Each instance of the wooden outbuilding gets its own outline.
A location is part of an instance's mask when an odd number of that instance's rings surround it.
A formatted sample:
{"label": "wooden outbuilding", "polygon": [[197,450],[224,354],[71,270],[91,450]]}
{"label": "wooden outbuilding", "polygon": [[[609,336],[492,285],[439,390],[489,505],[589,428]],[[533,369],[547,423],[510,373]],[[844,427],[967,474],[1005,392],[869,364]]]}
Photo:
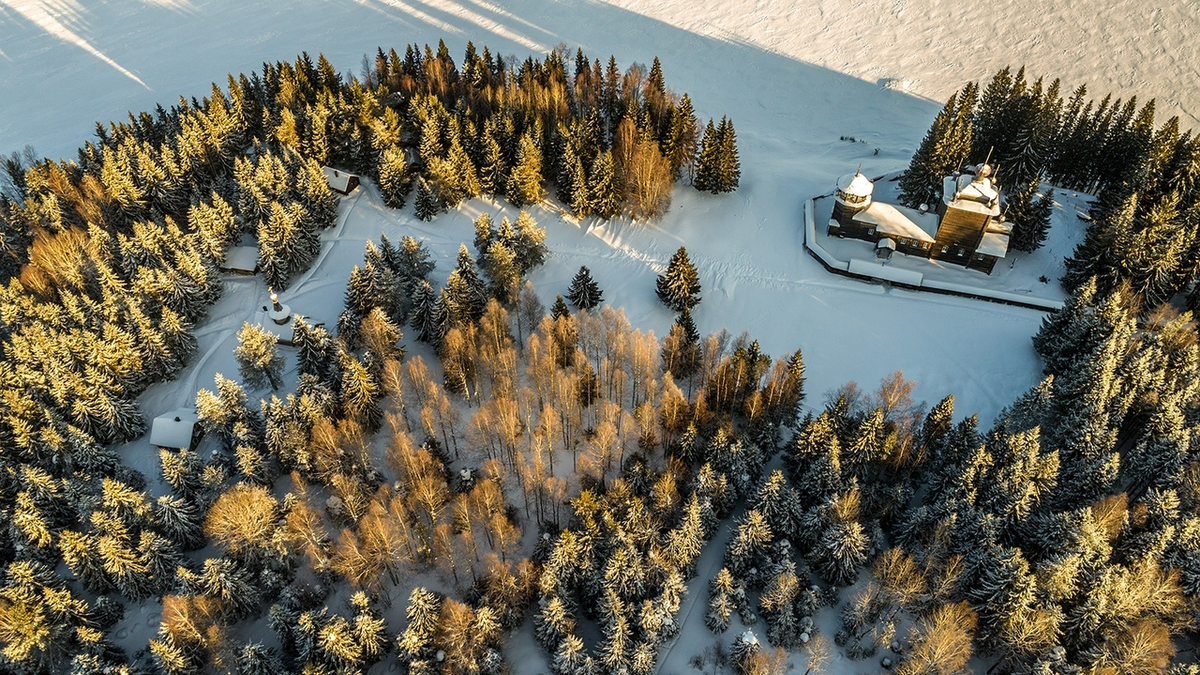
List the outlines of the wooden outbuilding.
{"label": "wooden outbuilding", "polygon": [[257,246],[233,246],[228,249],[224,260],[219,266],[220,272],[249,276],[256,274],[259,255],[259,250]]}
{"label": "wooden outbuilding", "polygon": [[330,167],[322,167],[322,171],[330,188],[335,192],[342,195],[348,195],[359,186],[359,176]]}
{"label": "wooden outbuilding", "polygon": [[204,435],[203,427],[199,424],[198,416],[194,408],[182,408],[156,417],[152,423],[150,435],[150,443],[157,447],[169,449],[185,448],[189,450],[195,450]]}

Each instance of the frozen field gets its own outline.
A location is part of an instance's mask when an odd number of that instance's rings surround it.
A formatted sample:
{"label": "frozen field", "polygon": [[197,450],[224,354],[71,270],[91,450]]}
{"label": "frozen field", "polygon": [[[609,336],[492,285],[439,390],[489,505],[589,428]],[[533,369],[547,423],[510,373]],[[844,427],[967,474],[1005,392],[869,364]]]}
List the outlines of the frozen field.
{"label": "frozen field", "polygon": [[[653,276],[678,245],[685,243],[701,265],[706,296],[697,317],[701,330],[749,330],[774,354],[803,346],[810,366],[810,391],[818,393],[852,378],[868,386],[895,368],[923,384],[917,393],[932,401],[953,390],[963,411],[979,411],[986,419],[1037,378],[1028,338],[1040,322],[1038,312],[883,289],[828,275],[799,248],[800,207],[804,197],[828,191],[834,177],[859,165],[874,175],[903,167],[943,98],[968,78],[986,78],[1000,64],[1027,62],[1036,71],[1063,75],[1068,87],[1085,80],[1093,91],[1161,93],[1159,111],[1181,113],[1186,127],[1200,109],[1196,92],[1183,83],[1196,80],[1196,43],[1187,39],[1200,20],[1180,5],[1145,16],[1134,4],[1063,2],[1048,11],[1035,2],[1008,3],[1002,8],[935,2],[732,2],[540,0],[378,0],[263,3],[189,0],[0,0],[0,150],[7,152],[31,144],[45,156],[69,156],[99,121],[208,91],[210,81],[304,51],[325,53],[342,71],[358,72],[362,55],[383,46],[445,39],[456,56],[468,40],[520,57],[565,43],[599,57],[614,53],[622,65],[661,56],[670,83],[692,94],[702,116],[730,114],[737,124],[743,163],[742,188],[731,197],[714,198],[681,189],[668,217],[654,227],[547,222],[557,259],[533,279],[543,295],[562,290],[578,264],[591,265],[612,303],[624,305],[634,324],[662,332],[671,318],[652,296]],[[448,256],[470,235],[465,223],[476,205],[423,226],[440,256]],[[322,268],[320,284],[342,284],[365,239],[383,227],[366,225]]]}

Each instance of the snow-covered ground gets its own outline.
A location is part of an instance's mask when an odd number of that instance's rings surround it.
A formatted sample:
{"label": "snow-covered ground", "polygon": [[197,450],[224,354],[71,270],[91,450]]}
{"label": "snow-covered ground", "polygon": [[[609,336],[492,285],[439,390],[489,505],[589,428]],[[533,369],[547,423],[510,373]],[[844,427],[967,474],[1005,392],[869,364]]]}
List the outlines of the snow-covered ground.
{"label": "snow-covered ground", "polygon": [[[616,222],[594,229],[549,223],[557,259],[534,280],[543,294],[561,291],[578,264],[592,266],[611,303],[624,305],[634,325],[663,332],[670,318],[651,295],[653,276],[678,245],[685,244],[701,266],[706,295],[697,317],[701,330],[750,330],[773,355],[804,347],[810,367],[810,391],[818,393],[852,378],[868,387],[896,368],[922,383],[917,395],[933,400],[953,390],[961,411],[979,411],[985,420],[1037,378],[1028,338],[1040,321],[1038,312],[970,301],[889,291],[829,275],[800,250],[801,200],[827,191],[832,178],[859,165],[872,176],[903,167],[943,98],[968,78],[986,78],[1000,64],[1028,62],[1035,71],[1062,75],[1069,85],[1086,81],[1094,92],[1158,94],[1161,111],[1181,113],[1187,127],[1200,112],[1200,96],[1192,86],[1200,63],[1194,36],[1200,17],[1183,2],[1146,11],[1139,2],[1064,0],[1051,7],[1028,0],[997,5],[933,0],[763,2],[759,0],[295,0],[284,3],[245,3],[226,0],[0,0],[0,151],[31,145],[47,156],[70,156],[95,123],[207,91],[211,81],[301,52],[324,52],[342,71],[357,72],[364,53],[410,41],[434,43],[443,36],[456,56],[470,39],[501,53],[521,56],[563,43],[601,57],[614,53],[622,65],[661,56],[669,85],[692,94],[702,116],[729,114],[737,124],[743,160],[743,187],[731,197],[710,197],[681,189],[667,218],[651,227]],[[445,256],[467,239],[466,212],[420,227],[446,245]],[[314,284],[340,286],[358,251],[331,260]],[[238,325],[218,307],[200,333],[211,341]]]}
{"label": "snow-covered ground", "polygon": [[[323,52],[343,71],[358,73],[362,56],[377,48],[444,39],[457,59],[468,41],[519,57],[565,44],[602,58],[614,53],[622,66],[661,57],[669,85],[691,94],[702,117],[730,115],[737,125],[743,170],[741,190],[718,198],[679,188],[668,216],[654,225],[565,221],[552,208],[535,209],[535,217],[547,228],[553,257],[531,278],[547,307],[581,265],[589,266],[611,304],[623,306],[633,326],[663,334],[673,317],[653,297],[654,278],[678,246],[685,245],[700,268],[704,299],[695,316],[700,330],[750,331],[776,357],[801,346],[808,366],[810,406],[820,406],[821,393],[852,379],[869,388],[897,368],[921,384],[914,395],[931,403],[952,391],[960,414],[978,411],[985,423],[1040,376],[1029,338],[1042,320],[1039,312],[972,300],[892,290],[830,275],[801,248],[801,205],[807,197],[828,192],[836,176],[856,169],[873,176],[903,168],[943,100],[967,79],[985,79],[1002,65],[1028,63],[1032,72],[1063,77],[1066,90],[1086,82],[1093,94],[1158,96],[1160,114],[1180,114],[1185,127],[1197,126],[1200,15],[1190,2],[1147,4],[1136,0],[1007,0],[999,3],[898,0],[300,0],[267,3],[227,0],[0,0],[0,152],[11,152],[31,143],[43,155],[72,157],[95,123],[209,91],[209,83],[273,60]],[[325,248],[318,264],[281,297],[297,311],[332,324],[341,305],[345,281],[369,237],[417,235],[431,246],[443,281],[461,241],[472,241],[471,221],[480,210],[515,212],[478,199],[428,224],[383,207],[372,185],[344,201],[338,226],[324,234]],[[232,351],[241,322],[260,319],[267,291],[258,278],[230,278],[225,296],[196,330],[202,353],[175,381],[154,386],[140,400],[148,418],[186,403],[219,372],[236,376]],[[143,439],[123,449],[124,456],[151,477],[157,475],[157,456]],[[692,651],[681,647],[663,672],[683,672]],[[154,609],[150,606],[128,623],[153,631]],[[513,640],[514,654],[527,654],[532,647],[526,635]],[[704,563],[720,558],[720,548],[709,547]],[[708,580],[691,584],[702,596]],[[705,597],[688,597],[700,609]]]}

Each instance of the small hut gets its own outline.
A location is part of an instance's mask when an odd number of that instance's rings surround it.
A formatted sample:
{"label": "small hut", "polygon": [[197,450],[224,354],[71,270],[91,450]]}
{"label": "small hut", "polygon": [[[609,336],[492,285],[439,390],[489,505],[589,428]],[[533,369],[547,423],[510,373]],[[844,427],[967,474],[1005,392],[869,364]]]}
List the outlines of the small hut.
{"label": "small hut", "polygon": [[359,184],[359,176],[329,167],[322,167],[322,171],[330,188],[335,192],[342,195],[347,195],[351,192],[356,189]]}
{"label": "small hut", "polygon": [[[258,321],[263,330],[274,335],[279,345],[294,346],[294,337],[293,322],[295,317],[289,305],[280,300],[277,293],[269,289],[270,293],[268,303],[261,306],[260,310],[262,318]],[[322,327],[323,323],[318,323],[314,325]],[[299,314],[301,319],[307,318]]]}
{"label": "small hut", "polygon": [[204,432],[194,408],[182,408],[156,417],[153,421],[150,436],[150,443],[156,447],[168,449],[185,448],[189,450],[195,450],[203,436]]}
{"label": "small hut", "polygon": [[233,246],[227,250],[224,262],[219,265],[220,272],[249,276],[256,274],[259,255],[258,246]]}
{"label": "small hut", "polygon": [[876,244],[875,252],[877,258],[885,262],[889,262],[897,247],[895,241],[889,237],[885,237],[880,239]]}

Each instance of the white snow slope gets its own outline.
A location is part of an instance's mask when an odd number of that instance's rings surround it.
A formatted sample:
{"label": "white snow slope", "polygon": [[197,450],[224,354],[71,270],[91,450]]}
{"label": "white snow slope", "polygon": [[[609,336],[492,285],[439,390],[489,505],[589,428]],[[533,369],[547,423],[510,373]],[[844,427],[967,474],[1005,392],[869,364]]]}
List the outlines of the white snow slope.
{"label": "white snow slope", "polygon": [[[714,199],[682,188],[668,218],[653,227],[614,223],[559,247],[555,284],[539,283],[547,294],[563,288],[571,265],[589,264],[614,304],[627,305],[633,323],[662,333],[671,318],[651,296],[653,276],[678,245],[686,244],[701,265],[706,296],[697,317],[701,330],[750,330],[773,355],[803,346],[810,366],[810,391],[819,393],[852,378],[869,387],[894,368],[923,383],[917,393],[932,402],[948,391],[957,394],[960,412],[979,411],[985,422],[1039,375],[1027,338],[1038,327],[1039,313],[985,303],[894,291],[830,276],[803,253],[798,240],[802,199],[829,189],[834,177],[859,165],[874,174],[903,167],[943,98],[969,78],[986,78],[1000,64],[1029,62],[1032,71],[1064,76],[1067,88],[1086,81],[1094,93],[1160,95],[1160,111],[1181,113],[1188,127],[1200,110],[1200,94],[1185,84],[1196,80],[1199,15],[1178,4],[1146,12],[1140,2],[1065,0],[1050,7],[1028,0],[983,5],[935,0],[770,2],[759,0],[415,0],[294,0],[284,3],[246,3],[229,0],[0,0],[0,150],[7,152],[32,144],[42,155],[70,157],[95,124],[186,96],[201,96],[226,73],[254,70],[261,62],[323,52],[342,70],[357,72],[364,53],[411,41],[434,42],[442,36],[457,57],[468,40],[517,57],[565,43],[601,58],[613,52],[623,66],[661,56],[669,85],[692,94],[703,117],[729,114],[738,126],[744,172],[739,192]],[[348,270],[326,270],[332,283],[342,283]]]}
{"label": "white snow slope", "polygon": [[[869,388],[896,368],[921,383],[915,395],[932,403],[953,391],[960,414],[978,411],[984,423],[1040,376],[1029,338],[1042,320],[1039,312],[958,298],[894,291],[827,274],[801,247],[802,200],[830,190],[836,176],[859,167],[871,176],[903,168],[943,99],[968,79],[986,79],[1002,65],[1027,63],[1035,74],[1063,77],[1065,91],[1085,82],[1093,94],[1158,96],[1160,114],[1180,114],[1185,127],[1197,126],[1200,13],[1188,2],[1149,4],[1138,0],[999,0],[991,3],[936,0],[482,0],[0,0],[0,152],[11,152],[31,143],[43,155],[68,158],[100,121],[209,92],[209,83],[270,61],[323,52],[343,71],[357,72],[364,52],[444,38],[457,60],[468,40],[520,58],[565,43],[602,59],[614,53],[622,66],[661,57],[669,85],[691,93],[702,117],[730,115],[737,124],[744,168],[740,191],[716,198],[681,187],[668,216],[655,225],[563,221],[551,209],[537,208],[536,217],[549,230],[553,259],[531,278],[547,306],[580,265],[589,265],[611,304],[624,306],[633,325],[662,335],[673,317],[653,297],[653,279],[679,245],[686,245],[700,268],[705,297],[696,314],[700,330],[748,330],[776,357],[801,346],[809,367],[810,406],[819,406],[821,393],[852,379]],[[428,224],[382,207],[372,186],[343,205],[338,227],[325,234],[322,261],[284,295],[295,310],[332,323],[352,264],[359,263],[364,239],[412,234],[429,241],[444,281],[460,241],[471,241],[470,221],[480,209],[499,210],[479,199]],[[139,401],[148,417],[185,403],[219,371],[233,376],[234,333],[244,320],[256,320],[265,291],[259,279],[229,280],[226,295],[197,330],[202,354],[175,381],[154,386]],[[152,602],[129,620],[128,648],[137,649],[157,625]],[[689,628],[688,646],[665,655],[662,672],[681,672],[705,637]],[[156,456],[142,439],[122,449],[126,459],[153,477]],[[545,671],[525,638],[514,645],[521,673]],[[1055,227],[1081,227],[1070,214],[1059,213]],[[691,590],[700,604],[707,579],[700,578]],[[1058,232],[1057,241],[1070,241],[1079,234]]]}

